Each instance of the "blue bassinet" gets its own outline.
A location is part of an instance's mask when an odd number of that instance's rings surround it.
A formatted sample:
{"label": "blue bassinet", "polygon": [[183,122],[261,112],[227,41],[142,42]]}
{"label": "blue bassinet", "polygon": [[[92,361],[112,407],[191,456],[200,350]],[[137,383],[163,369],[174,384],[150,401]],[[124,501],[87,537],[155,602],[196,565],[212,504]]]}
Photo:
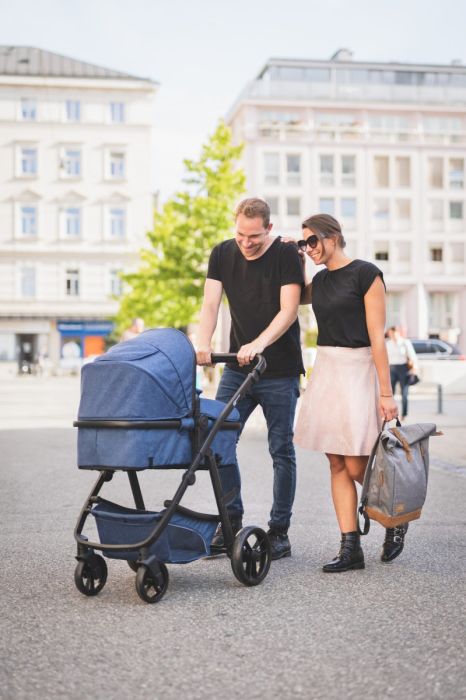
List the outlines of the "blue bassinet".
{"label": "blue bassinet", "polygon": [[[195,382],[195,354],[191,343],[185,334],[175,329],[147,330],[136,338],[116,345],[103,355],[83,367],[78,421],[128,421],[128,428],[118,430],[102,427],[78,427],[78,467],[85,469],[112,469],[185,468],[191,464],[193,457],[193,434],[195,411],[206,417],[203,438],[225,406],[222,402],[201,398],[197,401]],[[230,429],[218,431],[211,446],[219,466],[233,464],[236,459],[236,444],[239,431]],[[179,421],[179,427],[169,427],[156,430],[139,427],[145,421]],[[226,420],[231,423],[239,422],[239,412],[234,408]]]}
{"label": "blue bassinet", "polygon": [[[157,602],[165,593],[168,583],[167,563],[186,563],[211,554],[213,536],[220,522],[227,551],[236,578],[246,585],[258,585],[267,574],[270,563],[270,546],[266,535],[259,527],[245,527],[235,536],[231,527],[227,507],[236,492],[223,492],[218,468],[234,465],[236,458],[236,444],[241,426],[235,405],[265,369],[265,361],[262,357],[227,404],[199,397],[195,384],[196,358],[191,342],[183,333],[174,329],[154,329],[113,347],[105,354],[83,367],[78,421],[78,466],[82,469],[98,470],[100,474],[81,511],[75,530],[78,564],[75,571],[75,585],[84,595],[95,595],[105,586],[107,571],[105,560],[94,552],[100,551],[108,558],[125,559],[136,573],[136,590],[145,602]],[[186,469],[173,499],[164,503],[164,510],[152,511],[146,509],[139,484],[137,471],[158,468]],[[209,470],[219,514],[195,512],[179,505],[183,494],[196,480],[195,472],[200,468]],[[115,471],[127,472],[135,507],[131,508],[100,498],[99,494],[105,483],[112,479]],[[82,533],[89,514],[95,518],[99,539],[95,543]],[[237,362],[236,355],[212,355],[212,362]]]}

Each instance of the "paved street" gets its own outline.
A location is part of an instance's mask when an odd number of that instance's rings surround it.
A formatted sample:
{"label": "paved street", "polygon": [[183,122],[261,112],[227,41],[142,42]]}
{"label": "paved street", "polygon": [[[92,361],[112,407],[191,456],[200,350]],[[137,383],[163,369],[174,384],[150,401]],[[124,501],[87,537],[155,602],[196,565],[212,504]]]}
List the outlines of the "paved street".
{"label": "paved street", "polygon": [[[378,559],[383,530],[374,523],[364,543],[366,570],[331,576],[321,573],[321,564],[336,555],[338,534],[330,501],[328,469],[324,459],[298,452],[299,483],[291,535],[294,557],[274,563],[265,582],[256,588],[244,588],[234,577],[227,557],[170,567],[170,588],[161,603],[151,606],[140,602],[134,587],[134,575],[124,562],[108,560],[109,576],[105,589],[96,598],[85,598],[76,590],[73,580],[75,546],[72,533],[81,505],[96,475],[75,468],[75,432],[69,425],[76,412],[79,388],[78,378],[43,378],[3,375],[0,379],[0,424],[2,544],[0,623],[0,697],[5,699],[60,698],[161,699],[261,698],[352,699],[365,695],[375,698],[460,700],[466,696],[466,667],[463,656],[466,633],[466,513],[465,398],[445,398],[445,414],[437,419],[446,437],[432,439],[433,462],[426,505],[421,520],[412,524],[402,557],[385,566]],[[246,432],[240,446],[247,524],[266,525],[271,496],[271,466],[259,417]],[[148,507],[155,508],[174,492],[179,472],[142,473],[142,487]],[[214,507],[206,474],[201,474],[184,503],[204,510]],[[434,399],[412,398],[410,420],[436,420]],[[108,485],[104,495],[130,505],[127,481],[122,474]]]}

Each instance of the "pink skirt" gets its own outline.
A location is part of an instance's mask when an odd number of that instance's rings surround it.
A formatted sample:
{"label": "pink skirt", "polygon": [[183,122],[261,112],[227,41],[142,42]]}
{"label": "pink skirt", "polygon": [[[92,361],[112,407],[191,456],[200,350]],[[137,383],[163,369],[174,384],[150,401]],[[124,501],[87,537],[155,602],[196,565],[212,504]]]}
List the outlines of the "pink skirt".
{"label": "pink skirt", "polygon": [[302,399],[295,430],[294,444],[306,449],[319,452],[349,456],[358,456],[369,455],[382,425],[382,419],[378,410],[379,386],[371,348],[355,348],[318,346],[316,358],[306,390]]}

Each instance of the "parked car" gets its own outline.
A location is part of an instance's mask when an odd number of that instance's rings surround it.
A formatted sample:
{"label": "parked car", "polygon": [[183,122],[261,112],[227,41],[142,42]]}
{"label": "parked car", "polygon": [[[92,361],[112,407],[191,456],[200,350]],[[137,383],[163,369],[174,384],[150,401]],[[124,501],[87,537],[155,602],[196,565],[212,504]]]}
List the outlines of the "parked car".
{"label": "parked car", "polygon": [[440,339],[430,338],[432,339],[410,339],[416,353],[420,359],[446,359],[465,360],[466,357],[457,346]]}

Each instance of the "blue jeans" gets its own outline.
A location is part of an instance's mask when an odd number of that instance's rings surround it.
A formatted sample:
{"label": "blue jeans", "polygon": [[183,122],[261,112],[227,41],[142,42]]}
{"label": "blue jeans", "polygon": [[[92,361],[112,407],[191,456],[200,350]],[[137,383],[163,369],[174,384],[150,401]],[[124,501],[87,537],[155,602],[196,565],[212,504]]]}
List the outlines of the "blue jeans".
{"label": "blue jeans", "polygon": [[[296,405],[299,394],[299,377],[287,377],[285,378],[261,378],[235,406],[240,414],[240,421],[243,427],[256,407],[260,404],[267,423],[269,451],[273,461],[274,476],[273,485],[273,503],[270,515],[269,527],[285,531],[289,527],[296,487],[296,465],[293,438],[293,427]],[[233,489],[237,489],[237,494],[228,505],[229,515],[235,517],[241,517],[244,511],[240,492],[241,478],[237,461],[234,465],[222,467],[219,471],[224,494]],[[225,367],[218,389],[216,399],[226,403],[245,380],[246,375]]]}
{"label": "blue jeans", "polygon": [[407,364],[399,364],[397,365],[390,365],[390,375],[392,388],[392,392],[395,393],[397,383],[399,382],[402,399],[402,417],[407,416],[408,410],[409,373],[408,366]]}

